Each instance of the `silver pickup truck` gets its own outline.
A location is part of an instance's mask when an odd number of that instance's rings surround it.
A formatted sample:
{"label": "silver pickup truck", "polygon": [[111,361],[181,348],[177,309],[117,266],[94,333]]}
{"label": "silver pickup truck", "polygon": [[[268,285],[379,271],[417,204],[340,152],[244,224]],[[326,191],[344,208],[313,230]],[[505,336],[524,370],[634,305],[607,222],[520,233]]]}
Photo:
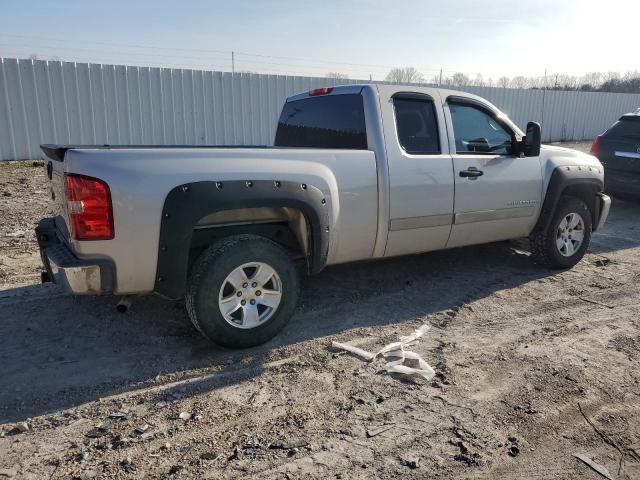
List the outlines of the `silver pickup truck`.
{"label": "silver pickup truck", "polygon": [[303,274],[317,274],[328,265],[411,254],[529,236],[534,258],[554,268],[570,268],[581,259],[589,245],[591,233],[605,223],[611,199],[603,193],[603,167],[595,157],[567,149],[540,145],[540,126],[530,121],[525,134],[491,103],[474,95],[441,89],[382,85],[355,85],[315,89],[289,98],[282,109],[273,147],[179,146],[42,146],[58,216],[41,220],[36,230],[44,266],[43,280],[60,281],[76,294],[158,294],[171,299],[185,298],[188,313],[195,326],[210,340],[228,347],[247,347],[265,342],[279,332],[295,311]]}

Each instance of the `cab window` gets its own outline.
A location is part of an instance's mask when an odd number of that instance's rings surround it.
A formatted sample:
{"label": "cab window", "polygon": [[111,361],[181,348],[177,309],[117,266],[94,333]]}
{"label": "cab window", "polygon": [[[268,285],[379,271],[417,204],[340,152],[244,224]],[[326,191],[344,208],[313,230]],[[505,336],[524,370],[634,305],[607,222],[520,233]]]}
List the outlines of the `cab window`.
{"label": "cab window", "polygon": [[363,97],[359,94],[342,94],[311,97],[285,103],[278,125],[275,138],[275,146],[338,149],[351,149],[366,150],[368,146],[364,110]]}
{"label": "cab window", "polygon": [[509,155],[513,153],[513,134],[497,120],[495,116],[483,109],[474,105],[454,102],[449,102],[449,108],[451,115],[455,139],[456,153],[461,154],[471,153],[478,154],[492,154]]}
{"label": "cab window", "polygon": [[398,139],[401,146],[408,154],[440,154],[440,148],[435,110],[433,102],[427,99],[405,98],[394,98],[394,105],[396,120]]}

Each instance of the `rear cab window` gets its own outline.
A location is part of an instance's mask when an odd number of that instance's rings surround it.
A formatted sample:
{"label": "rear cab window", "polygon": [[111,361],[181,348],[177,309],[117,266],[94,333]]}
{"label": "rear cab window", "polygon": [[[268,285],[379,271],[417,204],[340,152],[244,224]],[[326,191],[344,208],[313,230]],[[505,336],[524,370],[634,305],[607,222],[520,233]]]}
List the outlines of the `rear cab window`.
{"label": "rear cab window", "polygon": [[434,104],[432,100],[425,98],[421,98],[398,96],[393,98],[398,139],[400,145],[404,151],[410,154],[420,155],[429,154],[441,154],[439,138],[439,133]]}
{"label": "rear cab window", "polygon": [[285,103],[279,120],[275,138],[275,146],[338,149],[351,149],[364,150],[368,149],[363,98],[361,94],[341,94],[339,95],[328,95],[306,98]]}

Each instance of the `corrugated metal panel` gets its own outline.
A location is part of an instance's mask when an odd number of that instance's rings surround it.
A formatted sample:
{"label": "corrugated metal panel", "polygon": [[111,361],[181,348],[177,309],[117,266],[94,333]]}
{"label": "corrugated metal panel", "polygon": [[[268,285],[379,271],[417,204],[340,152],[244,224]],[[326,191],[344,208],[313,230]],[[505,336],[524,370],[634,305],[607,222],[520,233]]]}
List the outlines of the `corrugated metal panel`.
{"label": "corrugated metal panel", "polygon": [[[364,80],[335,81],[325,78],[219,72],[78,63],[7,59],[0,59],[0,160],[13,160],[43,158],[38,145],[45,143],[121,144],[271,144],[280,109],[287,96],[330,83],[368,83]],[[604,130],[622,114],[640,107],[640,95],[606,93],[523,90],[468,86],[460,89],[485,97],[500,108],[522,127],[530,120],[542,122],[544,141],[590,139]]]}

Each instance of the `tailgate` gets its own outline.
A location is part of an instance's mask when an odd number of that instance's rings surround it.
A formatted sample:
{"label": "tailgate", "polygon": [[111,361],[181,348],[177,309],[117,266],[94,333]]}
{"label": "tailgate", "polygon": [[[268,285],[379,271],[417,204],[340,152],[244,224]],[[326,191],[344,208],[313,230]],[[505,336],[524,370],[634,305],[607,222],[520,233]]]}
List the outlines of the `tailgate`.
{"label": "tailgate", "polygon": [[64,158],[67,148],[55,146],[43,145],[41,147],[46,156],[45,161],[46,174],[49,180],[50,196],[53,210],[55,214],[55,221],[58,231],[65,240],[69,240],[68,216],[66,208],[64,178],[64,173],[65,169]]}

